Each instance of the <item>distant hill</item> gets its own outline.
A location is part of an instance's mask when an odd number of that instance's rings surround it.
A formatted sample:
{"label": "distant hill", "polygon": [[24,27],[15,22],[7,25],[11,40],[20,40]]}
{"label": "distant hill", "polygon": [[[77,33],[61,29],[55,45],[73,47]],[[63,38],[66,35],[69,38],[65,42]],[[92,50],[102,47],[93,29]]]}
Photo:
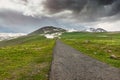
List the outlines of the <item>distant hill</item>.
{"label": "distant hill", "polygon": [[85,31],[90,32],[106,32],[108,31],[102,28],[96,28],[98,29],[92,28],[90,28]]}
{"label": "distant hill", "polygon": [[64,29],[51,26],[46,26],[44,27],[43,27],[29,34],[30,35],[43,34],[49,34],[62,32],[66,32],[66,30]]}

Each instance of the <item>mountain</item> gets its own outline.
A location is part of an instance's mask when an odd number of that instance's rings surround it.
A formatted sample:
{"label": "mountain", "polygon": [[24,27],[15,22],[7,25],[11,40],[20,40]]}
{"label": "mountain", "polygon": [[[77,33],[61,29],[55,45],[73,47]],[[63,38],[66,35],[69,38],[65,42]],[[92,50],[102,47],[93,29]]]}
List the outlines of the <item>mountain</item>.
{"label": "mountain", "polygon": [[102,28],[98,28],[97,27],[96,32],[108,32],[104,29]]}
{"label": "mountain", "polygon": [[107,32],[105,29],[101,28],[96,28],[98,29],[93,28],[89,28],[85,30],[87,31],[85,32]]}
{"label": "mountain", "polygon": [[29,34],[30,35],[43,34],[48,34],[59,33],[66,32],[66,30],[64,29],[51,26],[46,26],[44,27],[43,27]]}

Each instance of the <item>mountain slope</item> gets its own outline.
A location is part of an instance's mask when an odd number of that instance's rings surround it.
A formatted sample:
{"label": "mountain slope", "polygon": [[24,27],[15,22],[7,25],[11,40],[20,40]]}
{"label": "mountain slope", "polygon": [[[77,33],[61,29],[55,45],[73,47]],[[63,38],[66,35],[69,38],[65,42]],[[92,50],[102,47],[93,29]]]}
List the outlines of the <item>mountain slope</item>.
{"label": "mountain slope", "polygon": [[61,32],[65,32],[67,30],[64,29],[51,26],[46,26],[44,27],[43,27],[29,34],[30,35],[43,34],[49,34]]}

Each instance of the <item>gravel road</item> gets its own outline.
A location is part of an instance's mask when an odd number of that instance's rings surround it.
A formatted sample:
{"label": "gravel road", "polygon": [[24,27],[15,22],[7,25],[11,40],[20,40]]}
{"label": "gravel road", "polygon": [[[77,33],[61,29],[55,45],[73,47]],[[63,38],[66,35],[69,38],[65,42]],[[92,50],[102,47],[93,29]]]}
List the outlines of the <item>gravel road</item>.
{"label": "gravel road", "polygon": [[48,80],[120,80],[120,69],[114,68],[115,67],[110,67],[110,66],[106,64],[96,60],[92,58],[82,54],[82,53],[76,50],[69,46],[64,44],[58,40],[56,41],[56,45],[54,49],[53,59],[51,69],[50,75],[50,79]]}

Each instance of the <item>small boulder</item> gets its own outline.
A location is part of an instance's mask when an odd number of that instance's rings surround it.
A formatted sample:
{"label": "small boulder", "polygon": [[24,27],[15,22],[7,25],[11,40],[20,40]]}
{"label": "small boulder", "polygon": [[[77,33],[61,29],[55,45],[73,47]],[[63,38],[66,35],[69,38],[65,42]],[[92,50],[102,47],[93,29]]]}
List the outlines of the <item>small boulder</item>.
{"label": "small boulder", "polygon": [[86,44],[90,43],[90,40],[85,40],[84,43]]}
{"label": "small boulder", "polygon": [[106,51],[110,53],[113,51],[111,50]]}
{"label": "small boulder", "polygon": [[114,55],[111,55],[110,58],[112,59],[116,59],[118,58]]}

